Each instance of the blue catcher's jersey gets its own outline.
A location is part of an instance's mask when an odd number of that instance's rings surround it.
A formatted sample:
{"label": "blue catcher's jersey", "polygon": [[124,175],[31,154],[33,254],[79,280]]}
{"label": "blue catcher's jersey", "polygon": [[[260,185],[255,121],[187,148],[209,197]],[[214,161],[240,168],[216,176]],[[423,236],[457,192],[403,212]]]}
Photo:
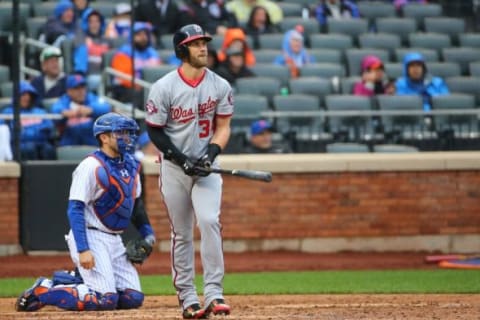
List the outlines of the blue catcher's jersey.
{"label": "blue catcher's jersey", "polygon": [[97,150],[92,154],[102,165],[96,171],[96,178],[99,185],[103,190],[103,194],[94,201],[93,206],[94,211],[99,220],[110,230],[119,231],[125,230],[129,225],[135,202],[137,190],[137,184],[136,177],[140,169],[140,163],[129,154],[125,154],[123,162],[117,163],[113,161],[102,152]]}

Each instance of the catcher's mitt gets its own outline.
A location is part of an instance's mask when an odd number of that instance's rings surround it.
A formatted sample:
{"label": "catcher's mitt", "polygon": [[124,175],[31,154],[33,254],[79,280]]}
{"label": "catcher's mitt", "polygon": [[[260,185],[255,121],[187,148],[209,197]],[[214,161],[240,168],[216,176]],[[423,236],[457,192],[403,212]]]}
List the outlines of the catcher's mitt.
{"label": "catcher's mitt", "polygon": [[152,245],[145,240],[143,239],[136,239],[134,240],[129,240],[126,246],[126,251],[127,259],[134,263],[142,264],[152,252]]}

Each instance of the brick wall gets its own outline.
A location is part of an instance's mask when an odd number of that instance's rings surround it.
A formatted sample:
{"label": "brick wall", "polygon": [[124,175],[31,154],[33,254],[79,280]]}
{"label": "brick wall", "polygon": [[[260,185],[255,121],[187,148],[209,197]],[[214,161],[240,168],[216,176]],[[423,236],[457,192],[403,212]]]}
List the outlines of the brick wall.
{"label": "brick wall", "polygon": [[[469,234],[480,233],[480,171],[474,170],[465,171],[420,171],[374,172],[308,173],[275,173],[273,182],[269,184],[225,176],[221,219],[225,239],[265,239],[343,237],[369,237],[425,235]],[[169,239],[169,225],[158,188],[158,175],[146,175],[145,180],[146,206],[159,239]]]}
{"label": "brick wall", "polygon": [[[221,159],[225,168],[265,170],[269,167],[274,172],[272,184],[225,176],[221,220],[223,225],[224,243],[231,250],[270,250],[279,249],[315,251],[321,246],[321,250],[440,250],[446,252],[477,252],[480,247],[480,153],[423,153],[416,155],[360,155],[356,156],[300,155],[268,157],[237,156]],[[0,255],[17,253],[21,251],[19,244],[19,195],[20,171],[18,165],[0,165]],[[152,160],[145,165],[144,188],[145,203],[158,239],[160,250],[169,250],[169,223],[158,188],[158,165]]]}
{"label": "brick wall", "polygon": [[19,182],[18,178],[0,177],[0,243],[2,245],[16,245],[20,243],[19,234],[19,197],[18,199]]}

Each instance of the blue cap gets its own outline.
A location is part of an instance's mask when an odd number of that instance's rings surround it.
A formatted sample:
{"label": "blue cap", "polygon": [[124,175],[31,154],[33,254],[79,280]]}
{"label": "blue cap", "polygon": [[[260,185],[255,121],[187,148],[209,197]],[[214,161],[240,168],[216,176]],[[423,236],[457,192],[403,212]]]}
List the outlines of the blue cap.
{"label": "blue cap", "polygon": [[263,133],[265,131],[272,131],[272,126],[269,121],[263,120],[260,120],[256,121],[251,124],[250,131],[252,135],[255,135]]}
{"label": "blue cap", "polygon": [[63,0],[56,4],[54,11],[54,14],[56,18],[60,18],[63,14],[66,11],[70,9],[74,9],[74,6],[72,2],[73,1]]}
{"label": "blue cap", "polygon": [[67,77],[66,84],[67,89],[75,88],[80,86],[84,86],[86,85],[86,81],[84,77],[82,75],[76,74],[74,75],[70,75]]}

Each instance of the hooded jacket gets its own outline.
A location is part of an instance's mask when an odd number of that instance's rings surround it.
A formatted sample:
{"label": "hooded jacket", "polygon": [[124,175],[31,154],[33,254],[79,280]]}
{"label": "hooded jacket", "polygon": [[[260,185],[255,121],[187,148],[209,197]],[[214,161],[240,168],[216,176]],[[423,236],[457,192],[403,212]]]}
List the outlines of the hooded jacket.
{"label": "hooded jacket", "polygon": [[51,44],[55,42],[60,36],[65,36],[65,37],[73,39],[75,35],[76,25],[75,20],[72,21],[72,23],[68,24],[63,23],[61,19],[62,15],[69,9],[74,9],[72,2],[68,0],[61,0],[56,6],[54,10],[54,15],[48,18],[44,31],[47,43]]}
{"label": "hooded jacket", "polygon": [[[50,143],[49,141],[52,137],[54,130],[54,126],[52,121],[48,119],[34,118],[20,118],[21,126],[20,142],[23,143],[33,142],[38,143]],[[44,109],[36,105],[38,94],[34,87],[29,84],[28,82],[22,81],[19,88],[20,96],[26,93],[30,94],[32,98],[31,104],[28,108],[22,107],[20,109],[20,114],[25,115],[30,114],[43,115],[48,113]],[[14,107],[12,98],[12,105],[8,106],[2,110],[2,114],[13,114]],[[13,120],[10,124],[10,128],[13,132]],[[2,124],[5,121],[1,120]]]}
{"label": "hooded jacket", "polygon": [[[408,95],[417,94],[423,96],[423,106],[425,112],[431,110],[431,97],[436,95],[449,94],[449,90],[444,80],[440,77],[430,76],[424,58],[420,53],[413,52],[405,55],[403,63],[403,77],[398,78],[395,84],[396,90],[396,94],[401,95]],[[413,62],[421,62],[423,65],[424,73],[423,78],[419,81],[415,81],[410,78],[408,74],[408,65]]]}
{"label": "hooded jacket", "polygon": [[238,40],[242,41],[244,45],[245,64],[250,67],[256,64],[256,60],[254,54],[247,42],[246,36],[243,30],[239,28],[228,28],[224,36],[224,40],[220,49],[217,55],[219,62],[223,62],[227,60],[227,51],[231,45],[233,41]]}
{"label": "hooded jacket", "polygon": [[[381,81],[373,82],[367,82],[363,80],[355,83],[353,90],[353,94],[357,95],[366,96],[372,96],[376,94],[385,94],[387,86],[392,85],[385,76]],[[382,60],[378,57],[374,55],[367,55],[362,60],[361,66],[362,74],[372,68],[383,68],[383,64]]]}
{"label": "hooded jacket", "polygon": [[[288,66],[290,70],[291,77],[297,77],[299,74],[299,68],[306,64],[315,62],[314,57],[308,54],[308,53],[303,45],[303,36],[298,30],[293,29],[286,32],[282,44],[282,50],[283,54],[276,57],[274,61],[275,64]],[[298,53],[293,52],[290,44],[292,37],[297,37],[301,38],[302,43],[302,47]]]}
{"label": "hooded jacket", "polygon": [[[74,55],[74,71],[85,74],[92,73],[99,73],[101,70],[102,55],[110,49],[111,45],[109,40],[104,35],[106,24],[104,16],[98,11],[89,7],[83,11],[80,27],[81,25],[81,31],[77,34]],[[88,18],[94,14],[98,15],[100,18],[101,26],[98,34],[91,34],[88,27]]]}

